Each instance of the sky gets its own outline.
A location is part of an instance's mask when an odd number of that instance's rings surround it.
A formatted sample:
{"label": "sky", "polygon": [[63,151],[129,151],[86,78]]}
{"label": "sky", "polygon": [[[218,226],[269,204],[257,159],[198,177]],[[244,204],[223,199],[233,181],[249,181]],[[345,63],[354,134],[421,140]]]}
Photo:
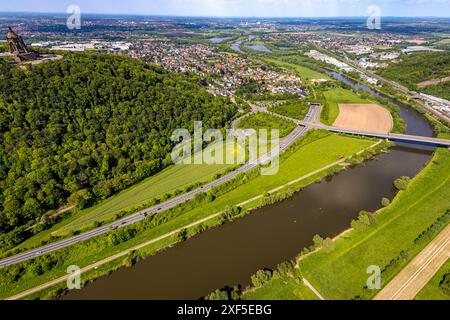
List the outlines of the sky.
{"label": "sky", "polygon": [[211,16],[234,17],[326,17],[349,16],[369,16],[368,8],[372,5],[378,6],[381,10],[381,16],[427,16],[450,17],[450,0],[0,0],[0,12],[55,12],[64,13],[70,5],[78,5],[83,13],[126,14],[159,15],[184,16]]}

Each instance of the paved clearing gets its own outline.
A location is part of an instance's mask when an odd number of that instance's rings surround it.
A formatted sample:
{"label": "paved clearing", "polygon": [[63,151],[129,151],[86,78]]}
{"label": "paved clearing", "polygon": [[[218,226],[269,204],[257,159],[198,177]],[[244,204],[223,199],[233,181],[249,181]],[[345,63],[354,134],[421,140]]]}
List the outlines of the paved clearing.
{"label": "paved clearing", "polygon": [[450,257],[450,225],[435,239],[403,270],[375,297],[375,300],[412,300],[433,277]]}
{"label": "paved clearing", "polygon": [[339,108],[340,112],[338,117],[334,123],[334,126],[343,129],[349,129],[379,133],[389,133],[393,127],[393,120],[389,111],[379,105],[373,104],[339,104]]}

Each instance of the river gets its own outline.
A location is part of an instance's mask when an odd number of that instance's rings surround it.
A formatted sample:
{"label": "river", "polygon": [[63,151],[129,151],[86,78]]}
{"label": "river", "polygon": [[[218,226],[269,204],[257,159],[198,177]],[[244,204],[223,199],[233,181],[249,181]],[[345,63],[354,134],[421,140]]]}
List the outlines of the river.
{"label": "river", "polygon": [[[361,210],[374,211],[381,207],[381,197],[387,197],[391,199],[396,195],[391,183],[397,178],[404,175],[412,177],[422,170],[431,158],[432,151],[400,145],[393,148],[390,153],[379,155],[376,160],[372,160],[308,187],[290,199],[262,209],[234,222],[208,231],[173,248],[168,249],[138,263],[133,268],[122,268],[108,276],[99,279],[81,290],[73,291],[61,298],[66,300],[89,299],[198,299],[218,288],[240,284],[244,286],[250,284],[250,277],[258,270],[264,268],[273,268],[282,261],[293,258],[305,247],[311,245],[313,236],[318,233],[324,237],[333,237],[347,229],[352,219],[356,218]],[[433,136],[433,130],[426,120],[418,113],[400,106],[402,115],[407,123],[409,134]]]}

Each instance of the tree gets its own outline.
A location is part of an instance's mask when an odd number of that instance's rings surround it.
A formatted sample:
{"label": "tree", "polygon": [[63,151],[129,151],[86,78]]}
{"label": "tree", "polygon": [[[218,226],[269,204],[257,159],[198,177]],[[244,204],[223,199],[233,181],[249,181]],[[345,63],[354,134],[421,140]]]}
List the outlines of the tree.
{"label": "tree", "polygon": [[188,238],[188,233],[187,229],[182,229],[181,231],[177,233],[176,237],[176,241],[177,243],[181,243],[187,240]]}
{"label": "tree", "polygon": [[277,271],[280,276],[286,276],[292,274],[295,268],[295,266],[294,262],[290,261],[286,261],[281,263],[277,266]]}
{"label": "tree", "polygon": [[410,178],[406,176],[404,176],[394,181],[394,185],[399,191],[403,191],[407,189],[410,182]]}
{"label": "tree", "polygon": [[87,189],[84,189],[77,191],[71,195],[68,199],[68,203],[71,205],[77,206],[79,209],[83,209],[87,207],[91,204],[92,200],[92,194]]}
{"label": "tree", "polygon": [[315,235],[313,238],[313,243],[315,248],[319,248],[322,247],[324,239],[323,241],[323,238],[319,235]]}
{"label": "tree", "polygon": [[66,53],[64,59],[30,67],[24,70],[0,58],[0,234],[12,232],[15,228],[38,222],[43,215],[50,210],[57,210],[68,203],[82,209],[90,206],[160,171],[170,164],[170,155],[173,145],[170,137],[174,129],[192,126],[192,120],[203,121],[206,128],[224,128],[235,115],[237,108],[227,97],[213,96],[200,86],[198,76],[171,73],[137,60],[113,55],[78,53]]}
{"label": "tree", "polygon": [[450,273],[446,273],[443,277],[443,278],[439,284],[439,288],[447,295],[450,296]]}
{"label": "tree", "polygon": [[217,301],[225,301],[229,300],[228,293],[222,290],[220,290],[218,289],[211,293],[206,297],[206,300]]}
{"label": "tree", "polygon": [[251,277],[252,284],[256,287],[258,288],[262,286],[271,280],[272,276],[272,272],[269,270],[258,270],[256,274]]}
{"label": "tree", "polygon": [[381,203],[383,207],[388,207],[391,203],[391,201],[387,198],[382,198],[382,199]]}

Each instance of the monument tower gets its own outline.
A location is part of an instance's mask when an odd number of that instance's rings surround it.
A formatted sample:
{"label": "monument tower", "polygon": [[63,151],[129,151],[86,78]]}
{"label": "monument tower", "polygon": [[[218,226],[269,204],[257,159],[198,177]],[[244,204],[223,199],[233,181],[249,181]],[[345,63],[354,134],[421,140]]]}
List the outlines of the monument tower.
{"label": "monument tower", "polygon": [[21,36],[20,36],[14,32],[11,28],[12,27],[8,27],[9,30],[7,34],[7,42],[9,46],[10,52],[13,56],[17,62],[29,61],[37,59],[39,57],[38,54],[29,51]]}

